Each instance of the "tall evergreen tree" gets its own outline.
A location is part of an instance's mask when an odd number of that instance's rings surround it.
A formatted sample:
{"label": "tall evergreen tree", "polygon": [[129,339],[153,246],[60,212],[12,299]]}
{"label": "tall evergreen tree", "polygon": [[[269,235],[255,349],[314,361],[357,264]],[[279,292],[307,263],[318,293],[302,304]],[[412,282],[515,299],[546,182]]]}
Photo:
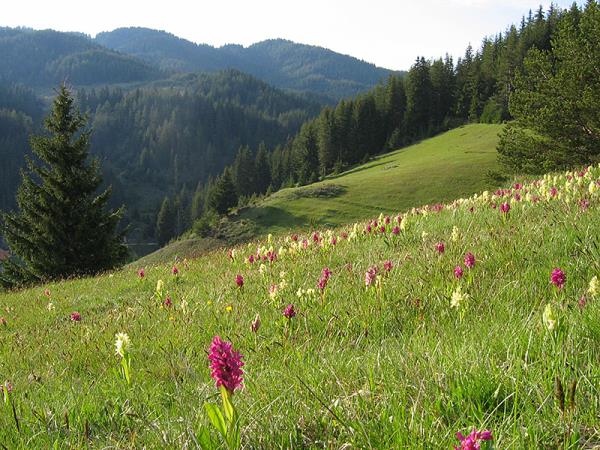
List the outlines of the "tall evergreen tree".
{"label": "tall evergreen tree", "polygon": [[168,197],[165,197],[162,203],[157,217],[156,230],[156,238],[160,246],[162,246],[169,242],[176,235],[177,219],[177,211],[175,206]]}
{"label": "tall evergreen tree", "polygon": [[88,161],[90,131],[85,129],[86,120],[74,107],[72,93],[63,85],[54,101],[51,114],[44,120],[48,135],[31,137],[31,148],[38,161],[28,160],[28,170],[22,173],[22,182],[17,194],[18,211],[2,215],[2,232],[15,258],[5,264],[0,280],[6,288],[45,280],[92,274],[115,267],[126,260],[128,252],[123,243],[124,232],[117,232],[117,226],[124,210],[106,211],[106,205],[111,193],[110,188],[97,195],[101,180],[98,160]]}
{"label": "tall evergreen tree", "polygon": [[236,189],[230,169],[228,166],[224,171],[222,175],[218,177],[208,194],[207,205],[208,203],[208,208],[213,210],[220,214],[225,214],[229,209],[237,204],[238,198]]}
{"label": "tall evergreen tree", "polygon": [[271,170],[269,162],[268,153],[267,149],[264,143],[260,143],[254,162],[255,170],[255,177],[256,181],[255,192],[259,194],[264,194],[268,189],[271,184]]}

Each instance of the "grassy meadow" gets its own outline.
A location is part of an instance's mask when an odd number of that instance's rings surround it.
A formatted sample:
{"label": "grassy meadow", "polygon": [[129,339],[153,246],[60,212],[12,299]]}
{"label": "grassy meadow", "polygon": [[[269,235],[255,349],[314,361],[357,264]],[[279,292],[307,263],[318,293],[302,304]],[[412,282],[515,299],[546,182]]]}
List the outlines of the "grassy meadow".
{"label": "grassy meadow", "polygon": [[222,246],[228,242],[237,242],[272,233],[305,231],[317,227],[341,225],[382,213],[391,213],[430,203],[449,201],[497,186],[488,178],[487,173],[498,169],[496,147],[502,125],[482,124],[471,124],[450,131],[408,147],[375,158],[371,161],[336,176],[327,177],[324,181],[302,187],[283,189],[251,206],[243,208],[222,228],[222,239],[209,239],[192,236],[186,236],[142,259],[143,263],[151,263],[171,261],[179,255],[198,256],[210,249]]}
{"label": "grassy meadow", "polygon": [[[244,387],[233,394],[244,448],[414,448],[440,449],[460,445],[454,433],[468,434],[473,429],[491,431],[495,449],[556,448],[593,448],[600,444],[600,288],[592,280],[600,274],[600,169],[599,165],[586,171],[562,174],[449,203],[405,211],[387,217],[373,211],[371,221],[304,234],[271,238],[177,263],[177,275],[171,265],[131,267],[95,278],[66,281],[0,296],[0,382],[7,386],[0,396],[0,447],[11,448],[198,448],[206,429],[217,442],[203,404],[221,405],[208,365],[207,351],[214,336],[219,335],[243,355]],[[130,384],[120,375],[121,357],[115,353],[115,334],[126,333],[130,339]],[[442,175],[425,169],[417,176],[432,180]],[[297,315],[287,319],[282,312],[291,303]],[[250,329],[258,314],[261,322],[257,332]],[[324,268],[332,273],[323,284]]]}

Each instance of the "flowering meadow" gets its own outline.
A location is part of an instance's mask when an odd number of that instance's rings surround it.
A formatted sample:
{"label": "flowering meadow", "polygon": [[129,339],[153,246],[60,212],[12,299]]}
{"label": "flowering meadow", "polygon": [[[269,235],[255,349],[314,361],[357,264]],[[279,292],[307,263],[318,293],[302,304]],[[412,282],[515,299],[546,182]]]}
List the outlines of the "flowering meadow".
{"label": "flowering meadow", "polygon": [[163,266],[134,267],[95,278],[71,280],[0,296],[0,445],[9,448],[361,448],[506,449],[537,448],[594,448],[600,441],[600,165],[522,183],[442,205],[431,205],[334,229],[287,234]]}

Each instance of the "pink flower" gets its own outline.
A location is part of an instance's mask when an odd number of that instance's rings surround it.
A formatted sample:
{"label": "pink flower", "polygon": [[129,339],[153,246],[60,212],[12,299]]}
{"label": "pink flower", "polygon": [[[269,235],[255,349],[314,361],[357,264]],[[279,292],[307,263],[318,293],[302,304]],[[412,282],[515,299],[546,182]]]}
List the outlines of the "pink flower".
{"label": "pink flower", "polygon": [[550,189],[550,193],[551,197],[556,197],[556,196],[558,192],[557,188],[555,187],[553,187]]}
{"label": "pink flower", "polygon": [[50,297],[51,295],[51,293],[49,289],[45,289],[44,294],[46,297]]}
{"label": "pink flower", "polygon": [[332,246],[335,246],[337,243],[337,239],[335,236],[331,238],[330,242]]}
{"label": "pink flower", "polygon": [[579,203],[580,208],[584,211],[588,209],[590,205],[590,201],[587,199],[582,199]]}
{"label": "pink flower", "polygon": [[380,226],[379,230],[381,233],[385,233],[386,229],[384,225],[383,225],[381,226]]}
{"label": "pink flower", "polygon": [[322,271],[321,276],[317,284],[317,286],[322,292],[326,287],[329,279],[332,273],[328,267],[325,267]]}
{"label": "pink flower", "polygon": [[454,274],[457,279],[458,279],[462,278],[463,274],[463,270],[461,266],[456,266],[454,270]]}
{"label": "pink flower", "polygon": [[288,320],[290,320],[296,316],[296,312],[293,304],[288,304],[288,306],[284,309],[283,314]]}
{"label": "pink flower", "polygon": [[215,336],[210,346],[208,358],[210,362],[211,376],[216,382],[217,387],[223,386],[232,395],[235,390],[241,386],[243,382],[243,370],[240,368],[244,366],[242,360],[242,356],[239,352],[234,351],[230,342],[222,341],[219,336]]}
{"label": "pink flower", "polygon": [[466,267],[469,268],[469,269],[474,267],[476,262],[475,257],[472,252],[468,252],[465,256],[464,262]]}
{"label": "pink flower", "polygon": [[582,295],[578,301],[578,306],[582,309],[586,306],[587,302],[585,295]]}
{"label": "pink flower", "polygon": [[365,276],[365,283],[366,287],[369,287],[376,279],[378,270],[377,266],[372,266],[366,271]]}
{"label": "pink flower", "polygon": [[292,241],[297,242],[298,240],[298,236],[297,234],[293,234],[291,237]]}
{"label": "pink flower", "polygon": [[500,207],[500,211],[505,214],[507,214],[510,210],[510,204],[508,203],[502,203]]}
{"label": "pink flower", "polygon": [[564,285],[566,281],[566,276],[564,272],[559,268],[554,268],[551,274],[551,283],[554,284],[557,288],[561,289]]}
{"label": "pink flower", "polygon": [[78,312],[72,312],[70,316],[70,319],[73,321],[77,322],[81,320],[81,314]]}
{"label": "pink flower", "polygon": [[445,251],[445,244],[442,242],[440,242],[436,244],[436,249],[438,253],[443,254]]}
{"label": "pink flower", "polygon": [[248,262],[251,264],[254,263],[255,259],[254,255],[250,255],[248,258]]}
{"label": "pink flower", "polygon": [[341,238],[345,240],[348,239],[348,235],[349,236],[347,232],[342,232],[341,234]]}
{"label": "pink flower", "polygon": [[386,260],[383,265],[384,269],[386,272],[390,272],[393,267],[393,265],[392,261],[388,260]]}
{"label": "pink flower", "polygon": [[139,278],[144,278],[145,276],[145,270],[142,268],[138,270],[138,274]]}
{"label": "pink flower", "polygon": [[0,317],[0,325],[5,326],[7,326],[7,321],[4,317]]}
{"label": "pink flower", "polygon": [[467,437],[464,436],[459,432],[456,433],[456,437],[461,442],[460,446],[454,446],[455,450],[480,450],[480,441],[488,441],[492,439],[492,435],[491,431],[485,430],[480,432],[474,429]]}
{"label": "pink flower", "polygon": [[395,226],[392,230],[392,234],[397,235],[400,233],[400,228],[397,226]]}
{"label": "pink flower", "polygon": [[243,287],[244,283],[244,279],[242,275],[240,274],[238,274],[235,279],[235,281],[238,287],[241,288]]}
{"label": "pink flower", "polygon": [[314,232],[312,237],[313,241],[313,242],[318,243],[320,241],[320,237],[318,232]]}
{"label": "pink flower", "polygon": [[178,275],[179,271],[177,267],[174,265],[171,270],[173,275]]}
{"label": "pink flower", "polygon": [[389,224],[390,224],[391,220],[389,216],[386,216],[384,220],[384,221],[386,225]]}
{"label": "pink flower", "polygon": [[517,183],[514,185],[514,189],[517,190],[518,190],[522,189],[522,185],[521,183]]}
{"label": "pink flower", "polygon": [[163,303],[163,306],[167,308],[170,308],[172,305],[172,301],[170,297],[167,297]]}

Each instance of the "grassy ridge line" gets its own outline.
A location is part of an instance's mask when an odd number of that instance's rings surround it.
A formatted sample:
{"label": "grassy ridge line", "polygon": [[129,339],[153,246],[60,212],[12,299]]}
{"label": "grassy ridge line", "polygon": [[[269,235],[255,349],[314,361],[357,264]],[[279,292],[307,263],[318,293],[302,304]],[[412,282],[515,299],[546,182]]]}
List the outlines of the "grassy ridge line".
{"label": "grassy ridge line", "polygon": [[184,238],[142,259],[137,263],[142,265],[172,261],[178,256],[196,257],[208,250],[234,242],[271,233],[277,234],[288,231],[345,224],[384,212],[390,213],[429,203],[449,201],[492,187],[486,176],[487,171],[497,169],[496,146],[501,125],[473,124],[455,129],[411,146],[376,158],[372,161],[341,174],[308,186],[281,190],[255,206],[242,209],[229,228],[242,236],[217,240],[209,240],[191,237]]}
{"label": "grassy ridge line", "polygon": [[[209,375],[205,351],[214,334],[231,340],[245,357],[245,388],[233,398],[243,420],[243,443],[250,448],[303,448],[352,446],[356,448],[447,448],[456,443],[455,431],[467,433],[474,427],[492,429],[496,449],[593,447],[600,439],[598,381],[600,377],[600,298],[588,283],[600,270],[600,165],[585,173],[550,176],[521,188],[459,200],[442,208],[419,208],[404,214],[401,222],[370,221],[293,240],[290,236],[236,248],[234,253],[215,252],[179,266],[179,275],[172,275],[170,264],[149,268],[142,280],[131,268],[102,277],[58,283],[27,291],[0,295],[7,324],[0,329],[0,379],[11,379],[20,431],[16,432],[14,413],[0,408],[0,441],[10,448],[61,446],[179,448],[193,445],[198,428],[209,424],[201,404],[214,401],[216,391]],[[116,332],[127,332],[132,339],[133,383],[129,388],[112,373],[118,362],[112,346]],[[577,379],[575,404],[561,412],[553,397],[556,377],[567,386]],[[312,292],[325,266],[333,273],[322,296]],[[566,284],[560,289],[550,284],[550,272],[558,266],[566,273]],[[299,315],[288,325],[281,310],[293,302]],[[373,285],[365,287],[366,271],[379,267]],[[249,327],[258,312],[263,325],[255,336]],[[467,270],[464,261],[467,251],[475,255],[475,265]],[[450,305],[459,285],[463,296],[457,308]],[[552,308],[553,329],[543,317],[548,304]],[[272,248],[279,256],[271,263],[261,260]],[[74,322],[68,318],[72,311],[81,312],[82,321]],[[164,293],[155,295],[157,280],[164,280]],[[459,280],[453,274],[457,264],[466,272]],[[243,290],[235,284],[237,274],[244,276]],[[502,202],[511,206],[508,214],[499,211]],[[438,242],[446,243],[443,254],[435,250]],[[247,263],[250,253],[261,262]]]}

